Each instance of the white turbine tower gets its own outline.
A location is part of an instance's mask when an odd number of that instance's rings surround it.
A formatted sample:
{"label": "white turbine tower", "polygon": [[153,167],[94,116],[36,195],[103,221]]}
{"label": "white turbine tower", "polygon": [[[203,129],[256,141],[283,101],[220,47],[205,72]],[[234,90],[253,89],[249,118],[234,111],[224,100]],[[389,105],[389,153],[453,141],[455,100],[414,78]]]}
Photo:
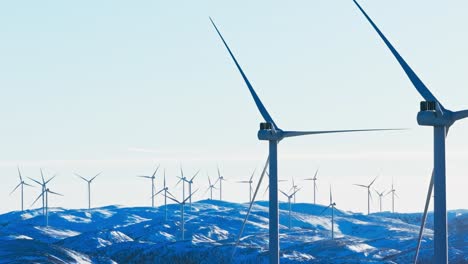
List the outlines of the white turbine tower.
{"label": "white turbine tower", "polygon": [[370,200],[372,199],[372,195],[370,189],[373,184],[377,178],[376,176],[369,185],[355,184],[354,185],[365,188],[367,189],[368,211],[368,216],[370,213]]}
{"label": "white turbine tower", "polygon": [[450,127],[457,121],[468,117],[468,110],[456,111],[452,111],[445,108],[440,102],[431,92],[408,64],[362,8],[355,0],[353,0],[356,5],[377,33],[398,62],[418,92],[425,100],[420,105],[420,111],[417,116],[417,121],[419,125],[433,127],[434,141],[433,171],[428,190],[422,222],[419,234],[414,263],[417,262],[423,231],[425,224],[430,199],[432,195],[432,190],[434,187],[434,263],[442,264],[448,262],[448,243],[447,220],[446,195],[446,152],[445,145],[446,137]]}
{"label": "white turbine tower", "polygon": [[22,177],[19,167],[17,168],[20,181],[20,182],[10,193],[10,195],[14,193],[20,186],[21,188],[21,211],[24,211],[24,188],[25,184],[27,186],[33,187],[33,186],[25,182]]}
{"label": "white turbine tower", "polygon": [[314,204],[316,204],[316,193],[318,190],[317,184],[316,184],[318,172],[318,169],[317,169],[313,178],[307,178],[303,180],[309,181],[313,181],[314,198]]}
{"label": "white turbine tower", "polygon": [[184,208],[186,203],[192,196],[192,195],[198,191],[198,189],[192,193],[186,198],[181,201],[177,200],[169,191],[166,192],[170,195],[166,197],[181,205],[181,224],[182,240],[185,240],[185,221],[184,216],[185,212]]}
{"label": "white turbine tower", "polygon": [[48,214],[49,208],[48,199],[48,195],[49,193],[61,196],[63,196],[63,195],[52,191],[48,188],[46,188],[36,199],[32,204],[31,206],[35,204],[39,198],[43,197],[45,200],[45,214],[46,226],[49,226]]}
{"label": "white turbine tower", "polygon": [[328,206],[322,211],[320,215],[321,215],[329,208],[331,208],[331,238],[334,239],[334,212],[336,204],[333,200],[332,195],[332,190],[330,185],[330,202]]}
{"label": "white turbine tower", "polygon": [[155,189],[155,183],[154,185],[155,176],[157,172],[159,169],[160,165],[158,165],[154,172],[151,176],[143,175],[145,176],[138,176],[136,177],[146,178],[151,180],[151,191],[152,203],[152,207],[154,207],[154,203]]}
{"label": "white turbine tower", "polygon": [[379,192],[376,190],[375,191],[379,197],[379,204],[380,212],[382,212],[382,201],[384,195],[385,197],[385,191]]}
{"label": "white turbine tower", "polygon": [[91,207],[91,184],[95,178],[101,174],[103,172],[100,172],[90,179],[87,179],[80,175],[75,173],[76,176],[80,178],[86,182],[87,182],[88,198],[88,211]]}
{"label": "white turbine tower", "polygon": [[252,174],[249,179],[249,180],[245,181],[247,180],[242,181],[238,181],[238,183],[247,183],[249,186],[249,202],[253,201],[252,200],[252,193],[253,189],[252,187],[253,181],[253,177],[255,173],[256,170],[254,170]]}
{"label": "white turbine tower", "polygon": [[279,244],[279,218],[278,197],[277,148],[279,142],[285,138],[309,135],[336,133],[352,132],[373,131],[380,130],[378,129],[348,130],[318,131],[286,131],[279,128],[276,124],[259,98],[250,82],[237,61],[229,47],[211,18],[210,17],[211,22],[241,75],[258,109],[264,120],[260,125],[260,129],[258,133],[258,139],[270,142],[269,143],[269,164],[270,175],[269,184],[270,188],[269,197],[269,244],[270,264],[275,264],[279,263],[279,255],[280,251]]}
{"label": "white turbine tower", "polygon": [[[41,193],[41,194],[45,192],[47,188],[47,184],[53,179],[57,176],[55,175],[46,181],[44,178],[43,171],[44,170],[40,169],[41,177],[41,182],[38,181],[29,177],[29,179],[30,179],[38,184],[42,188]],[[41,195],[42,199],[42,211],[44,216],[46,213],[46,204],[45,199],[46,199],[45,195]]]}
{"label": "white turbine tower", "polygon": [[290,230],[291,228],[291,210],[292,212],[291,204],[291,200],[300,189],[297,189],[292,192],[294,193],[288,194],[286,193],[281,190],[280,191],[282,194],[286,196],[288,200],[289,212],[289,222],[288,226]]}

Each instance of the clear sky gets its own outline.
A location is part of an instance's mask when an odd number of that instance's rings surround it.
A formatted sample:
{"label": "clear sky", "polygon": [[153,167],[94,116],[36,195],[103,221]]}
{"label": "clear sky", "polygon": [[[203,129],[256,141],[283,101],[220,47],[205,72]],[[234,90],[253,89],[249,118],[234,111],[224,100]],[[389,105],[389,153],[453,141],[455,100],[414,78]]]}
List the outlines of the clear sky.
{"label": "clear sky", "polygon": [[[150,183],[135,175],[150,174],[157,164],[166,169],[169,187],[173,189],[181,164],[188,176],[201,168],[201,173],[194,183],[201,189],[195,198],[200,200],[207,186],[206,175],[215,176],[217,163],[228,180],[223,187],[225,199],[245,202],[248,198],[247,187],[234,182],[249,177],[254,168],[259,170],[267,155],[267,143],[258,141],[256,135],[261,118],[245,85],[210,23],[207,16],[212,16],[277,124],[283,129],[306,130],[372,128],[411,128],[403,132],[393,132],[312,136],[284,140],[279,147],[279,172],[282,179],[294,177],[302,188],[298,195],[298,202],[312,202],[312,185],[300,179],[311,177],[320,166],[318,202],[327,203],[328,185],[332,184],[338,209],[366,211],[366,192],[352,183],[366,184],[379,174],[375,187],[379,190],[389,189],[393,177],[399,198],[396,202],[397,211],[422,211],[432,165],[432,128],[418,126],[415,120],[421,98],[395,60],[351,0],[281,1],[3,1],[0,5],[0,119],[2,123],[0,142],[0,213],[19,209],[19,192],[8,195],[18,182],[16,166],[20,166],[24,176],[39,179],[39,168],[44,168],[47,176],[59,174],[48,186],[54,191],[64,193],[64,197],[50,197],[50,205],[71,208],[86,207],[85,182],[74,176],[75,172],[88,177],[103,172],[93,185],[93,206],[116,204],[131,206],[150,205]],[[363,1],[362,5],[446,108],[454,110],[468,109],[468,39],[466,30],[468,2],[463,0],[438,1],[406,0]],[[467,208],[468,138],[468,122],[460,121],[451,130],[447,142],[447,171],[448,209]],[[26,188],[25,203],[28,208],[39,192],[40,188]],[[388,195],[384,201],[384,210],[390,210],[390,200]],[[156,188],[161,189],[162,170],[158,175]],[[287,192],[291,183],[284,183],[279,187]],[[377,211],[377,198],[371,207]],[[181,195],[180,185],[174,193]]]}

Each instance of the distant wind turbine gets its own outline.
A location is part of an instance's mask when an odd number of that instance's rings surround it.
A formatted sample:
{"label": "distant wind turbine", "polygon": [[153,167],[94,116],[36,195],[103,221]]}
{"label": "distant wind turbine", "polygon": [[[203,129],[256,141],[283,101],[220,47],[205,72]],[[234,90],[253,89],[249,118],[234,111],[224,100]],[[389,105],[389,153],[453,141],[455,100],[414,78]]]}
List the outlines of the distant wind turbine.
{"label": "distant wind turbine", "polygon": [[379,202],[380,212],[382,212],[382,201],[384,195],[385,197],[385,191],[379,192],[376,190],[375,191],[379,197]]}
{"label": "distant wind turbine", "polygon": [[165,217],[165,221],[167,221],[167,199],[168,187],[166,185],[166,170],[164,169],[163,187],[163,188],[153,195],[153,197],[161,193],[162,192],[164,192],[164,201]]}
{"label": "distant wind turbine", "polygon": [[294,203],[295,205],[296,201],[296,196],[295,194],[297,189],[298,191],[298,185],[296,185],[293,177],[291,178],[292,180],[292,186],[290,190],[291,191],[295,192],[294,193],[293,197]]}
{"label": "distant wind turbine", "polygon": [[147,175],[141,176],[136,176],[139,177],[144,178],[151,179],[151,187],[152,193],[151,191],[152,203],[152,207],[154,207],[154,203],[155,189],[155,183],[154,185],[155,176],[157,172],[159,169],[160,165],[158,165],[154,172],[151,176],[145,176]]}
{"label": "distant wind turbine", "polygon": [[216,183],[213,184],[210,177],[208,175],[207,178],[208,176],[209,187],[208,187],[203,195],[204,196],[209,190],[210,192],[210,200],[213,200],[213,189],[218,189],[215,186]]}
{"label": "distant wind turbine", "polygon": [[[268,184],[263,194],[264,196],[269,190],[269,184]],[[287,180],[282,179],[278,179],[277,181],[278,183],[283,182],[287,182]],[[267,172],[266,173],[266,174],[269,178],[269,173]]]}
{"label": "distant wind turbine", "polygon": [[46,188],[36,199],[32,204],[31,206],[35,204],[39,198],[43,197],[45,200],[45,212],[46,226],[49,226],[48,213],[48,195],[49,193],[61,196],[63,196],[63,195],[52,191],[48,188]]}
{"label": "distant wind turbine", "polygon": [[[197,176],[200,171],[199,169],[192,177],[192,178],[189,179],[191,180],[186,180],[188,184],[189,188],[189,193],[192,194],[192,186],[194,178]],[[192,210],[192,195],[190,195],[189,204],[190,210]]]}
{"label": "distant wind turbine", "polygon": [[252,174],[249,179],[250,180],[244,181],[246,180],[242,181],[238,181],[238,183],[245,183],[249,184],[249,203],[252,199],[252,191],[253,191],[252,187],[253,181],[253,177],[255,173],[255,169]]}
{"label": "distant wind turbine", "polygon": [[[41,194],[45,192],[47,188],[47,184],[53,179],[57,176],[55,175],[51,177],[51,178],[46,181],[44,178],[43,171],[44,170],[40,169],[41,177],[41,182],[38,181],[29,177],[29,179],[30,179],[35,182],[39,185],[41,186],[42,190],[41,189]],[[46,209],[45,198],[47,198],[43,195],[41,195],[42,199],[42,211],[44,216],[46,213]]]}
{"label": "distant wind turbine", "polygon": [[89,180],[80,175],[75,173],[76,176],[80,178],[86,182],[87,182],[88,196],[88,211],[91,207],[91,184],[94,179],[102,173],[100,172],[90,179]]}
{"label": "distant wind turbine", "polygon": [[222,174],[221,176],[220,170],[218,165],[217,170],[218,174],[218,178],[215,184],[218,182],[219,182],[220,197],[220,201],[222,201],[222,182],[226,180]]}
{"label": "distant wind turbine", "polygon": [[300,189],[297,189],[292,192],[294,193],[288,194],[286,193],[281,190],[280,191],[282,194],[286,196],[288,200],[289,210],[289,229],[291,229],[291,209],[292,211],[291,204],[291,200]]}
{"label": "distant wind turbine", "polygon": [[393,178],[392,181],[391,190],[386,194],[384,195],[387,195],[391,193],[392,195],[392,213],[395,213],[394,204],[395,195],[397,197],[399,196],[396,193],[396,191],[394,187]]}
{"label": "distant wind turbine", "polygon": [[354,185],[365,188],[367,189],[368,203],[368,216],[370,213],[370,201],[372,198],[371,192],[370,189],[373,184],[377,178],[376,176],[369,185],[355,184]]}
{"label": "distant wind turbine", "polygon": [[356,5],[377,33],[403,69],[417,91],[425,99],[420,104],[420,111],[417,116],[417,121],[420,126],[433,126],[433,137],[434,147],[433,154],[434,166],[426,198],[425,207],[419,234],[414,263],[418,262],[417,261],[428,209],[430,199],[432,195],[432,189],[434,189],[434,263],[442,264],[448,262],[448,243],[446,195],[446,137],[450,128],[455,122],[468,117],[468,110],[452,111],[445,108],[440,102],[431,92],[385,36],[358,3],[356,0],[353,0]]}
{"label": "distant wind turbine", "polygon": [[280,250],[279,245],[279,222],[278,187],[277,160],[277,151],[278,143],[285,138],[309,135],[336,133],[372,131],[383,130],[386,129],[373,129],[351,130],[316,131],[284,131],[278,127],[264,106],[244,72],[218,29],[210,17],[211,22],[232,59],[241,75],[257,107],[265,122],[260,123],[260,129],[257,135],[260,140],[264,140],[269,142],[270,183],[269,202],[269,242],[270,264],[275,264],[279,263],[279,254]]}
{"label": "distant wind turbine", "polygon": [[322,211],[320,215],[321,215],[329,208],[331,208],[331,228],[332,226],[331,234],[331,238],[334,239],[334,212],[336,204],[333,200],[332,195],[332,190],[330,185],[330,202],[328,206]]}
{"label": "distant wind turbine", "polygon": [[33,187],[33,186],[25,182],[22,177],[19,167],[17,168],[20,181],[20,183],[11,191],[10,195],[14,193],[20,186],[21,188],[21,211],[24,211],[24,185],[29,186]]}
{"label": "distant wind turbine", "polygon": [[185,240],[185,229],[184,208],[186,203],[192,196],[192,195],[198,191],[198,189],[192,193],[185,199],[181,201],[177,200],[169,191],[167,193],[170,195],[166,197],[181,205],[181,224],[182,240]]}
{"label": "distant wind turbine", "polygon": [[316,182],[317,180],[317,175],[319,170],[317,169],[313,178],[307,178],[303,180],[309,181],[313,181],[314,198],[314,204],[316,204],[316,193],[318,189],[317,186]]}

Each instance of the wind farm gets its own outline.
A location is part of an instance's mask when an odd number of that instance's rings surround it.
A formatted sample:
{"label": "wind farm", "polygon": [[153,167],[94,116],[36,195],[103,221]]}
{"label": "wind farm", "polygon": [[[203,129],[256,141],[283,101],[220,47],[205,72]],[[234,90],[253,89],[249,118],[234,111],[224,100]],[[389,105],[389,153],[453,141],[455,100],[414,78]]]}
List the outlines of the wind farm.
{"label": "wind farm", "polygon": [[468,57],[466,32],[468,2],[458,1],[448,3],[413,1],[273,2],[241,0],[237,3],[200,1],[183,2],[143,2],[57,2],[47,6],[12,2],[0,3],[2,31],[2,101],[0,109],[3,125],[0,158],[0,263],[422,263],[468,263],[468,210],[466,205],[468,128],[461,120],[468,117],[466,61]]}

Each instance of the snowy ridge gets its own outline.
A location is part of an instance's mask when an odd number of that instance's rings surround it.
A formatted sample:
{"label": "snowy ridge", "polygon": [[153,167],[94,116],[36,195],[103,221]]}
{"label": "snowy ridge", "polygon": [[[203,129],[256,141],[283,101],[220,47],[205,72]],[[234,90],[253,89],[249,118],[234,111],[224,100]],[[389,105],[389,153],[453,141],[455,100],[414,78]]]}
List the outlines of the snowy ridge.
{"label": "snowy ridge", "polygon": [[[88,210],[69,210],[58,208],[51,210],[49,218],[50,227],[44,227],[44,218],[39,209],[22,212],[11,212],[0,216],[0,263],[48,262],[59,263],[257,263],[268,263],[268,213],[267,202],[259,202],[255,204],[239,246],[231,260],[239,229],[249,206],[243,204],[206,200],[193,203],[193,211],[187,205],[185,209],[185,241],[180,241],[181,231],[180,205],[168,204],[168,220],[164,222],[164,206],[156,208],[110,206]],[[292,205],[292,230],[288,229],[288,205],[281,203],[280,219],[281,263],[409,263],[413,257],[421,213],[405,214],[377,213],[370,216],[335,210],[335,240],[330,240],[331,224],[328,213],[320,215],[325,206],[300,203]],[[449,228],[450,263],[468,263],[468,210],[456,210],[448,212]],[[421,260],[425,263],[430,262],[432,255],[432,231],[428,230],[422,243]],[[428,227],[432,226],[431,214],[428,219]]]}

